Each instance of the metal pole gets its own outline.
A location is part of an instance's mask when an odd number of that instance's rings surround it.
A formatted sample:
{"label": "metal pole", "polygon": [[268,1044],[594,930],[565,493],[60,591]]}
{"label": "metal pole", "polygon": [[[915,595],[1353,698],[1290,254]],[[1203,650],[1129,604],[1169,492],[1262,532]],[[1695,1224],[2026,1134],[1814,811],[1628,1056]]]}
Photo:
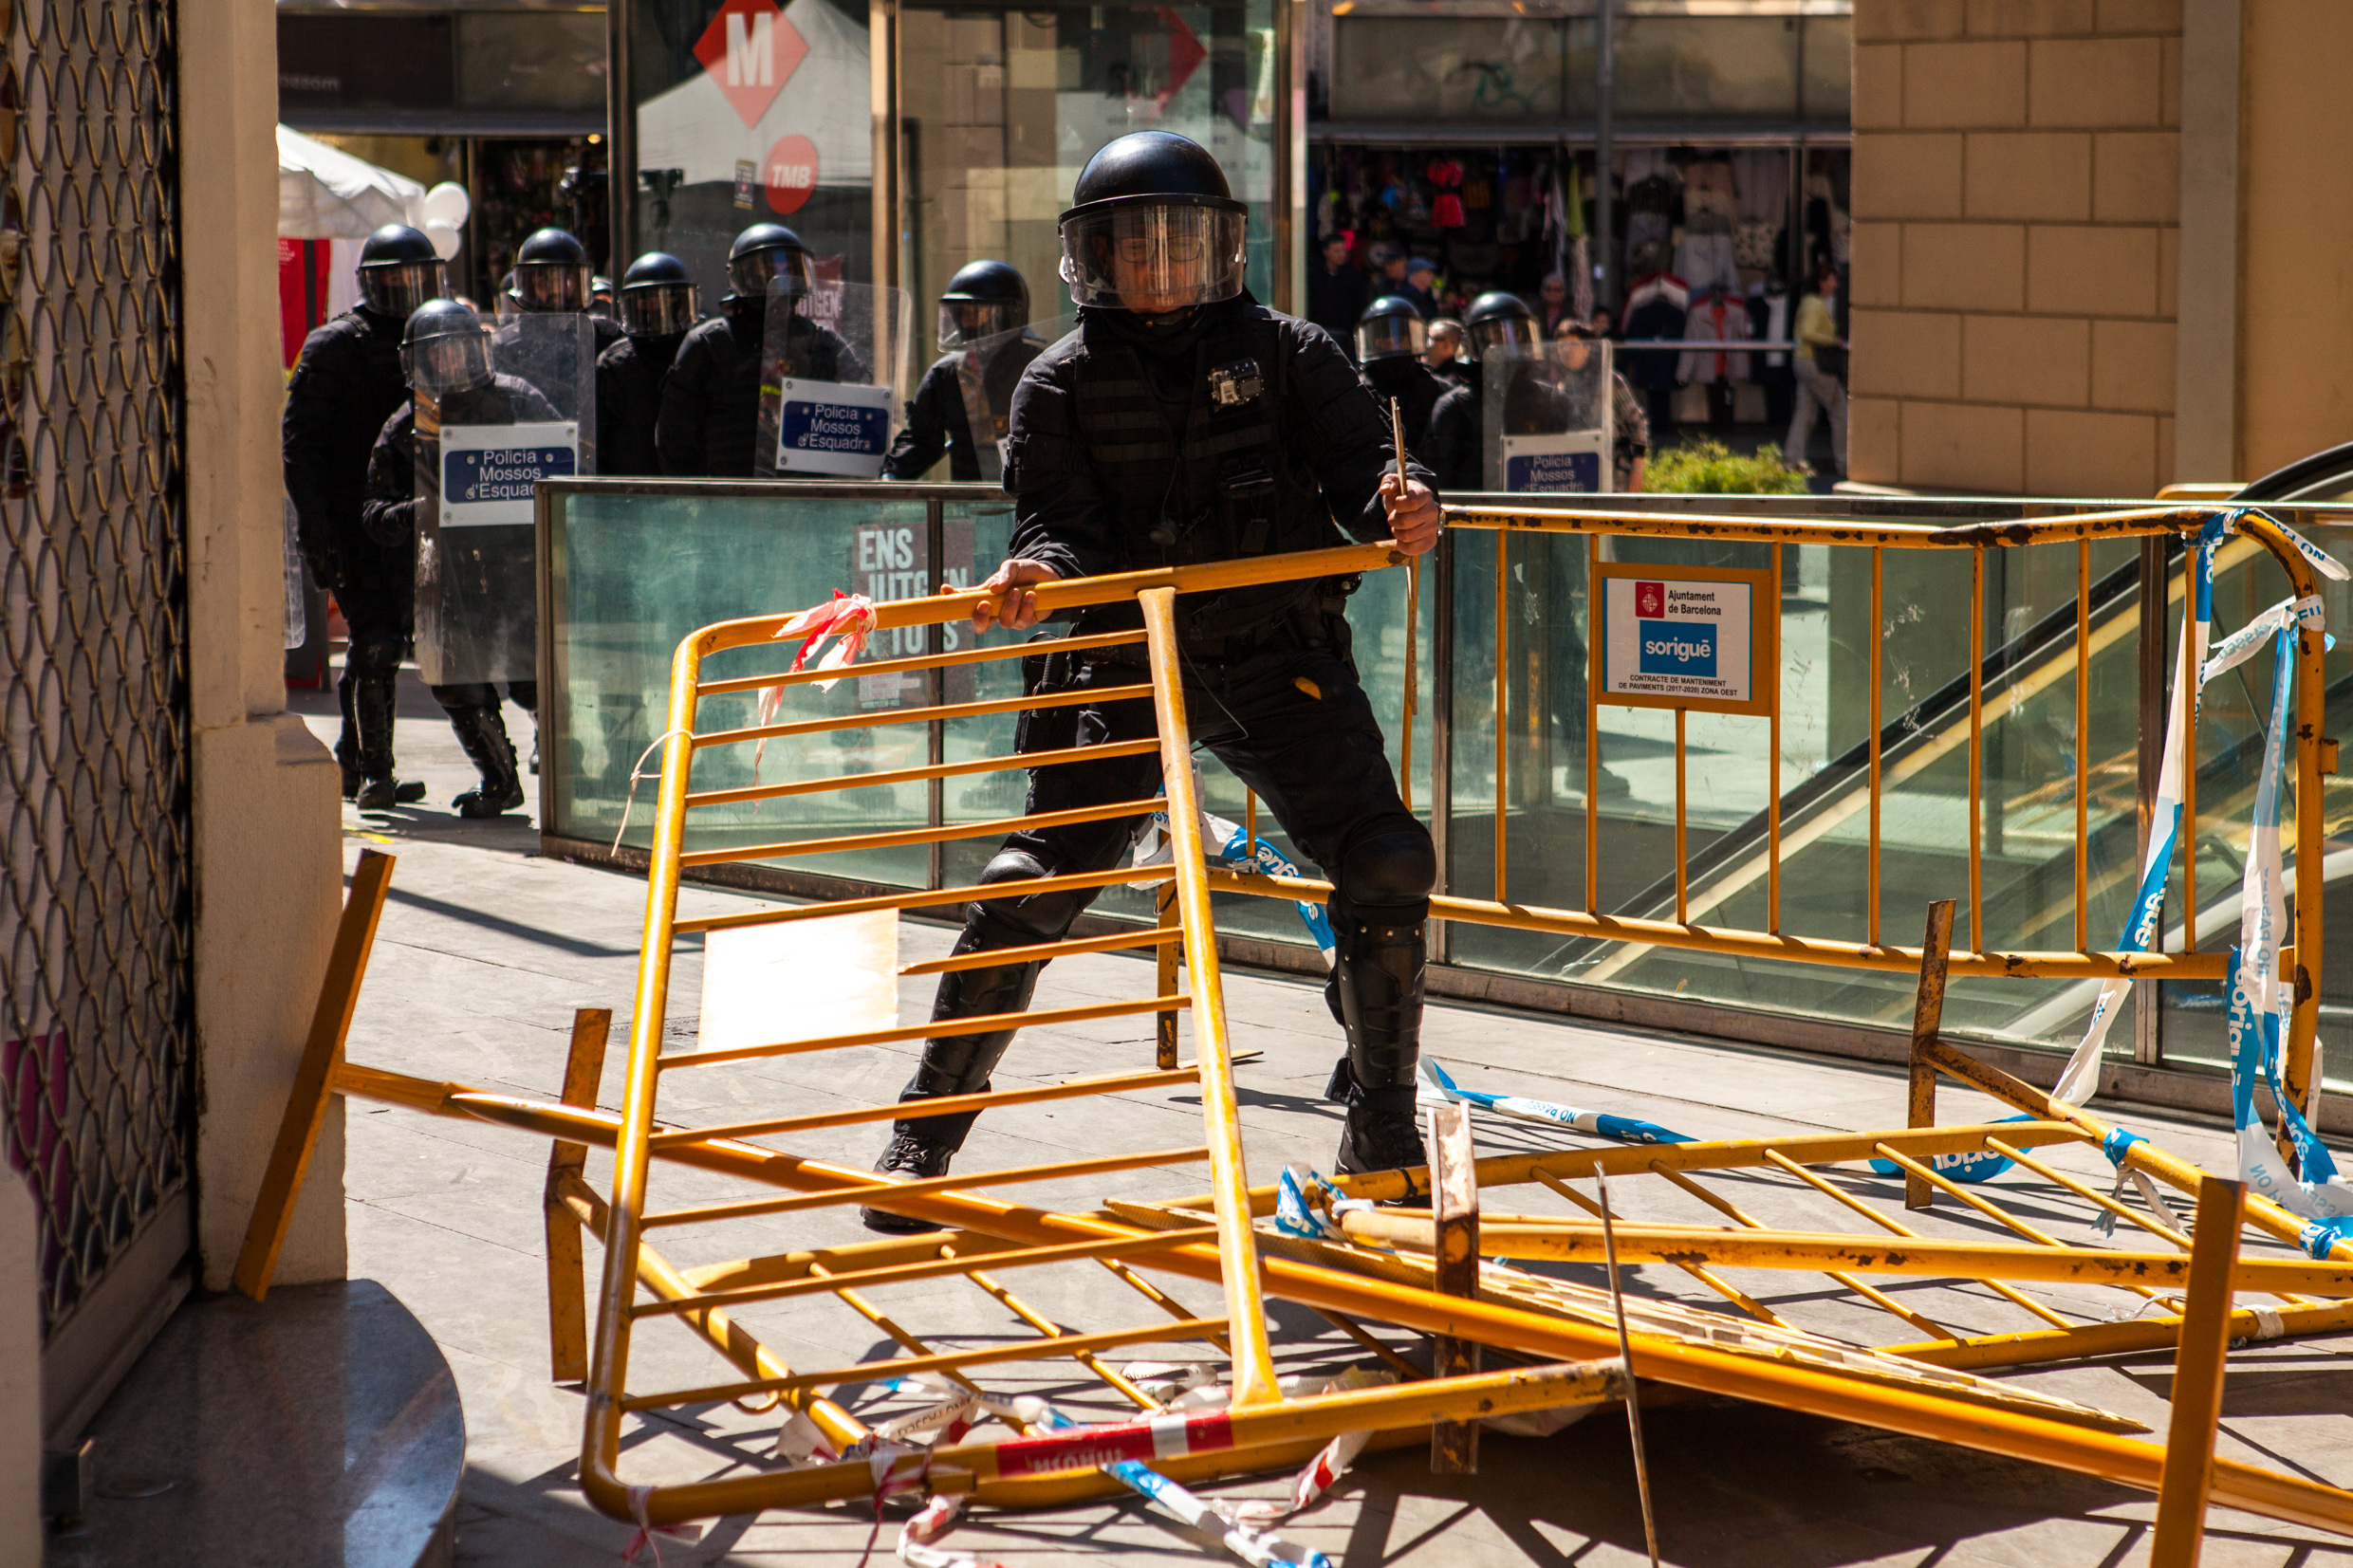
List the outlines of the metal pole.
{"label": "metal pole", "polygon": [[[2166,734],[2167,702],[2167,582],[2164,537],[2143,537],[2140,551],[2139,686],[2140,743],[2138,762],[2138,841],[2140,857],[2145,858],[2154,823],[2155,803]],[[2158,987],[2156,982],[2136,982],[2133,1059],[2143,1065],[2156,1065],[2160,1059]]]}
{"label": "metal pole", "polygon": [[2160,1478],[2151,1558],[2152,1568],[2197,1568],[2203,1540],[2205,1513],[2211,1488],[2231,1327],[2232,1280],[2243,1218],[2245,1188],[2238,1183],[2207,1176],[2200,1184],[2190,1270],[2171,1397],[2172,1412]]}
{"label": "metal pole", "polygon": [[606,264],[608,275],[619,280],[635,251],[637,154],[631,92],[633,86],[629,32],[633,17],[631,0],[609,0],[607,9],[608,69],[607,73],[608,204],[610,254]]}
{"label": "metal pole", "polygon": [[1619,261],[1615,237],[1613,176],[1614,57],[1614,0],[1598,0],[1596,15],[1595,245],[1598,254],[1596,300],[1614,310],[1619,301]]}

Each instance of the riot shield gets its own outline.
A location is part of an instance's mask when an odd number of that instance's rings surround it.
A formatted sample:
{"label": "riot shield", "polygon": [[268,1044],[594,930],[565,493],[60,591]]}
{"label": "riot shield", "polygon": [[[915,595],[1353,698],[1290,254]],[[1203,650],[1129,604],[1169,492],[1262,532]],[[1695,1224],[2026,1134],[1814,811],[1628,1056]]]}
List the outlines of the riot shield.
{"label": "riot shield", "polygon": [[901,290],[823,281],[806,292],[792,292],[789,281],[773,282],[766,312],[756,470],[761,477],[879,478],[906,390],[912,318],[909,297]]}
{"label": "riot shield", "polygon": [[968,424],[973,434],[983,483],[1002,483],[1004,444],[1009,431],[1012,394],[1024,371],[1040,353],[1077,327],[1076,315],[1065,314],[1014,330],[981,338],[952,351]]}
{"label": "riot shield", "polygon": [[587,315],[526,312],[509,316],[490,336],[491,381],[437,397],[416,395],[414,469],[417,517],[416,652],[422,676],[431,686],[534,679],[536,675],[535,488],[540,480],[593,472],[594,333]]}
{"label": "riot shield", "polygon": [[1613,456],[1615,431],[1611,345],[1604,341],[1562,340],[1522,346],[1498,346],[1481,354],[1484,486],[1492,491],[1604,493],[1614,489]]}

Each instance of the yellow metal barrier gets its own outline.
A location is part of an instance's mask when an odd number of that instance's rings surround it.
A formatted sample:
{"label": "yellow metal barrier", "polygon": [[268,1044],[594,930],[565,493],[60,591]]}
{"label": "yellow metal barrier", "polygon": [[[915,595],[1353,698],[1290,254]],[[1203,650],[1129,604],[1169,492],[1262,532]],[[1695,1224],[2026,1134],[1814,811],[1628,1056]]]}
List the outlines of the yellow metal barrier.
{"label": "yellow metal barrier", "polygon": [[[1595,1176],[1655,1177],[1731,1222],[1717,1227],[1617,1224],[1626,1256],[1682,1268],[1739,1314],[1628,1302],[1631,1374],[2033,1460],[2155,1491],[2165,1461],[2129,1419],[1979,1377],[1973,1371],[2174,1345],[2193,1238],[2066,1175],[2048,1152],[2100,1141],[2105,1124],[1974,1060],[1938,1037],[1936,1007],[1946,974],[2206,975],[2196,953],[1941,952],[1941,945],[1842,944],[1467,899],[1436,900],[1441,918],[1921,973],[1915,1076],[1949,1075],[2031,1114],[2033,1121],[1934,1127],[1933,1095],[1914,1095],[1911,1127],[1881,1132],[1509,1154],[1475,1161],[1470,1189],[1560,1198],[1572,1213],[1488,1214],[1473,1295],[1438,1289],[1427,1169],[1340,1180],[1334,1190],[1393,1206],[1367,1216],[1308,1195],[1325,1228],[1314,1237],[1269,1227],[1276,1190],[1248,1180],[1211,901],[1213,890],[1314,898],[1322,884],[1211,871],[1204,863],[1170,608],[1176,593],[1380,569],[1400,559],[1380,545],[1047,585],[1045,609],[1135,600],[1141,606],[1149,678],[1115,694],[1154,704],[1174,862],[1020,883],[1023,892],[1174,880],[1161,925],[1027,949],[1038,959],[1150,946],[1162,956],[1151,993],[1133,1001],[718,1047],[663,1050],[676,937],[1005,895],[1008,886],[945,888],[680,920],[680,872],[722,859],[998,834],[1010,821],[710,851],[687,843],[695,809],[807,791],[1032,766],[1044,758],[1011,756],[728,789],[694,789],[694,758],[716,747],[794,741],[842,725],[832,718],[696,731],[702,699],[828,677],[831,673],[704,675],[714,655],[772,645],[783,615],[706,627],[680,645],[674,665],[628,1066],[619,1113],[587,1106],[604,1044],[601,1024],[576,1028],[562,1101],[538,1101],[342,1062],[351,995],[324,1000],[303,1084],[495,1123],[555,1141],[547,1190],[551,1264],[582,1227],[605,1245],[592,1337],[582,1346],[579,1299],[551,1272],[553,1364],[587,1370],[580,1484],[601,1510],[658,1523],[917,1487],[1017,1507],[1102,1492],[1102,1463],[1139,1452],[1177,1478],[1242,1473],[1299,1462],[1330,1435],[1600,1401],[1621,1391],[1618,1329],[1605,1295],[1510,1266],[1500,1257],[1589,1257],[1595,1205],[1573,1184]],[[1084,1158],[906,1182],[751,1141],[892,1117],[895,1105],[674,1125],[661,1112],[664,1081],[805,1054],[1036,1023],[1158,1018],[1156,1058],[1050,1084],[930,1101],[927,1114],[1167,1090],[1198,1093],[1205,1138],[1197,1148],[1092,1153]],[[1088,1374],[1139,1416],[1057,1434],[1009,1416],[1015,1438],[862,1454],[877,1433],[834,1395],[843,1388],[929,1371],[968,1387],[979,1368],[1061,1361]],[[2196,527],[2205,510],[2184,507],[1986,529],[1907,529],[1557,511],[1454,513],[1454,526],[1973,549]],[[622,1424],[632,1412],[720,1401],[807,1418],[841,1461],[673,1484],[637,1484],[621,1472]],[[1413,1370],[1378,1329],[1487,1343],[1555,1364],[1303,1395],[1284,1393],[1265,1306],[1269,1299],[1309,1306],[1393,1369]],[[2231,1332],[2319,1333],[2353,1326],[2353,1248],[2317,1264],[2292,1254],[2294,1216],[2251,1199],[2246,1244],[2224,1286],[2271,1295],[2279,1307],[2230,1316]],[[648,1245],[648,1232],[876,1201],[942,1228],[925,1235],[677,1267]],[[815,1371],[792,1367],[744,1325],[746,1313],[818,1295],[844,1303],[899,1346],[899,1356]],[[1720,1275],[1727,1268],[1806,1269],[1925,1337],[1874,1349],[1810,1330]],[[2080,1246],[1941,1173],[1938,1157],[1976,1153],[2014,1160],[2040,1208],[2125,1220],[2159,1244],[2136,1253]],[[1213,1415],[1178,1415],[1102,1359],[1119,1346],[1187,1340],[1214,1345],[1229,1361],[1230,1406]],[[962,1279],[1030,1327],[1036,1337],[976,1349],[938,1349],[960,1326],[915,1324],[873,1299],[900,1285]],[[1209,1188],[1195,1197],[1072,1210],[1020,1205],[995,1189],[1205,1160]],[[2212,1501],[2353,1536],[2353,1493],[2220,1460],[2206,1482]],[[1929,1236],[1830,1173],[1872,1157],[2021,1239],[2001,1244]],[[1103,1269],[1158,1314],[1138,1324],[1066,1325],[1005,1286],[1002,1274]],[[647,1391],[629,1378],[637,1327],[676,1320],[741,1374],[725,1382]],[[263,1292],[317,1111],[299,1093],[237,1276],[243,1289]],[[1974,1334],[1940,1323],[1862,1277],[1978,1281],[2030,1326]],[[1774,1181],[1876,1227],[1861,1234],[1767,1227],[1707,1177]],[[2318,636],[2301,636],[2298,850],[2318,863]],[[363,865],[337,968],[354,992],[385,876]],[[882,629],[966,618],[977,596],[957,593],[877,606]],[[866,728],[1039,706],[1026,698],[859,714]],[[657,1171],[725,1180],[739,1196],[655,1207]],[[2032,1297],[2022,1283],[2119,1290],[2133,1318]],[[2204,1173],[2141,1142],[2126,1163],[2190,1193]],[[2308,592],[2303,561],[2278,530],[2252,517],[2241,525]],[[1019,645],[888,661],[899,671],[1019,657]],[[1146,1275],[1215,1288],[1222,1312],[1192,1308]],[[610,1194],[584,1180],[579,1150],[615,1150]],[[2299,949],[2319,954],[2319,899],[2298,901]],[[909,965],[906,976],[971,967],[976,956]],[[1195,1061],[1176,1061],[1176,1020],[1190,1020]],[[2295,1017],[2309,1071],[2310,1002]],[[2201,1293],[2202,1334],[2213,1336],[2212,1280]],[[1130,801],[1100,815],[1139,816],[1157,802]]]}

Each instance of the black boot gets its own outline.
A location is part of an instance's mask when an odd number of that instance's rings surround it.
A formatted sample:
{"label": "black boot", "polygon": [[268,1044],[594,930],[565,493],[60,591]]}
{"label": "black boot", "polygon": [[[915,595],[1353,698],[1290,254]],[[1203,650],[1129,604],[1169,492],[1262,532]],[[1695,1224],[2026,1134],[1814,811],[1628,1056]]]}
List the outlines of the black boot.
{"label": "black boot", "polygon": [[1335,968],[1328,993],[1349,1034],[1349,1053],[1336,1066],[1325,1094],[1345,1102],[1348,1112],[1334,1163],[1339,1172],[1352,1174],[1426,1165],[1415,1105],[1419,1030],[1423,1009],[1424,928],[1419,919],[1408,924],[1380,924],[1380,911],[1372,911],[1373,919],[1348,918],[1337,933]]}
{"label": "black boot", "polygon": [[470,819],[492,818],[523,804],[526,799],[519,781],[515,755],[495,702],[451,710],[451,722],[460,743],[481,776],[477,788],[461,793],[453,801],[460,817]]}
{"label": "black boot", "polygon": [[[988,1091],[991,1074],[1017,1031],[1008,1028],[978,1034],[933,1039],[900,1097],[902,1103]],[[931,1017],[937,1021],[1021,1011],[1028,1005],[1043,963],[1031,962],[943,974]],[[893,1136],[875,1170],[917,1179],[944,1175],[978,1115],[971,1111],[938,1116],[903,1117],[894,1123]],[[867,1228],[887,1233],[914,1233],[938,1228],[931,1223],[868,1207],[860,1212]],[[969,926],[954,949],[958,955],[984,950],[983,939]]]}
{"label": "black boot", "polygon": [[[363,781],[353,799],[361,811],[380,811],[423,800],[426,790],[422,782],[402,783],[397,779],[393,752],[397,700],[396,675],[389,673],[368,673],[358,677],[356,694],[348,699],[358,720],[358,767]],[[353,684],[346,678],[346,691]]]}
{"label": "black boot", "polygon": [[354,800],[364,783],[361,763],[360,727],[356,708],[356,689],[361,678],[349,666],[347,654],[346,667],[338,683],[339,703],[342,710],[343,726],[333,751],[341,772],[341,794],[345,801]]}

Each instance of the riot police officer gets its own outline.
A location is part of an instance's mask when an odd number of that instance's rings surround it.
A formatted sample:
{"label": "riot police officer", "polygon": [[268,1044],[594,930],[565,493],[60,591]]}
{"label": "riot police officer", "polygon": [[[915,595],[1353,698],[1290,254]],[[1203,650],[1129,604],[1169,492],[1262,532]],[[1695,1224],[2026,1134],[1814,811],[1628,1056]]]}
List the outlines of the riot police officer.
{"label": "riot police officer", "polygon": [[[435,399],[440,425],[499,425],[556,420],[554,406],[527,380],[491,371],[489,339],[474,309],[457,301],[433,300],[410,316],[400,353],[400,365],[415,395]],[[515,752],[507,733],[494,684],[483,682],[431,687],[482,780],[478,787],[454,797],[460,817],[487,819],[524,803]],[[406,402],[386,421],[370,458],[362,517],[366,531],[381,547],[414,552],[419,506],[416,479],[416,403]],[[508,692],[520,706],[536,712],[536,682],[512,681]]]}
{"label": "riot police officer", "polygon": [[[746,229],[734,240],[728,264],[731,291],[722,301],[722,313],[687,333],[664,386],[656,436],[664,473],[675,476],[750,477],[755,468],[763,359],[768,332],[767,310],[772,285],[784,299],[798,301],[810,293],[816,281],[811,256],[792,230],[765,222]],[[855,352],[833,330],[796,312],[784,328],[784,346],[797,375],[819,380],[861,381],[867,373]]]}
{"label": "riot police officer", "polygon": [[[1045,346],[1022,333],[1029,319],[1029,290],[1020,272],[1005,262],[981,259],[956,271],[940,299],[938,342],[942,357],[928,369],[907,407],[905,424],[894,441],[881,473],[888,479],[919,479],[947,452],[952,480],[973,482],[994,476],[998,463],[983,464],[972,425],[974,402],[992,414],[1008,410],[1020,377]],[[994,444],[1006,434],[995,417],[981,438]]]}
{"label": "riot police officer", "polygon": [[1427,326],[1412,301],[1399,296],[1381,296],[1366,308],[1355,328],[1356,347],[1362,377],[1385,413],[1392,397],[1399,403],[1409,454],[1424,458],[1423,443],[1432,410],[1450,388],[1421,361],[1427,346]]}
{"label": "riot police officer", "polygon": [[598,471],[601,475],[651,476],[660,473],[655,437],[663,380],[687,332],[695,324],[695,288],[684,265],[667,253],[653,251],[637,258],[625,274],[620,296],[620,320],[624,339],[602,351],[598,359],[596,410]]}
{"label": "riot police officer", "polygon": [[350,632],[340,687],[343,729],[334,750],[343,773],[343,795],[371,811],[422,800],[424,784],[396,780],[394,750],[397,673],[411,635],[414,566],[408,545],[380,546],[361,526],[361,508],[370,450],[388,418],[409,399],[399,362],[399,335],[411,310],[446,290],[445,268],[426,236],[413,228],[389,224],[363,241],[358,270],[361,304],[308,334],[291,376],[283,420],[284,484],[296,511],[299,541],[315,581],[336,594]]}
{"label": "riot police officer", "polygon": [[[1440,486],[1447,490],[1476,490],[1486,485],[1484,418],[1488,359],[1498,351],[1529,347],[1544,341],[1531,309],[1519,296],[1502,290],[1481,294],[1465,315],[1466,346],[1474,361],[1469,379],[1441,397],[1432,414],[1424,446]],[[1517,377],[1510,383],[1507,419],[1520,414],[1519,424],[1540,419],[1540,411],[1517,406],[1530,399],[1543,399],[1545,389],[1534,377]]]}
{"label": "riot police officer", "polygon": [[566,313],[590,315],[598,356],[622,339],[621,324],[607,315],[593,314],[595,279],[588,254],[579,239],[564,229],[551,227],[533,231],[519,248],[506,287],[513,313]]}
{"label": "riot police officer", "polygon": [[[1024,629],[1039,618],[1034,585],[1061,579],[1337,545],[1346,533],[1420,553],[1436,543],[1439,507],[1426,482],[1396,473],[1387,421],[1325,329],[1263,308],[1242,289],[1245,212],[1213,156],[1183,137],[1151,130],[1117,138],[1090,159],[1060,221],[1064,264],[1081,327],[1034,360],[1015,394],[1005,483],[1017,509],[1008,560],[989,578],[973,626]],[[1344,579],[1266,584],[1179,600],[1183,662],[1195,734],[1260,796],[1299,846],[1331,876],[1337,968],[1325,994],[1349,1041],[1326,1092],[1347,1104],[1337,1164],[1355,1172],[1421,1163],[1413,1102],[1423,981],[1423,926],[1436,870],[1430,835],[1403,806],[1350,655]],[[1061,938],[1093,893],[1022,894],[1025,880],[1109,868],[1131,848],[1143,818],[1014,833],[981,876],[1002,895],[969,906],[958,953],[1030,946]],[[919,1116],[924,1099],[984,1090],[1012,1030],[934,1039],[901,1097],[906,1109],[877,1169],[910,1177],[943,1174],[973,1115]],[[1152,796],[1159,775],[1156,757],[1135,756],[1056,766],[1030,774],[1030,815]],[[1027,752],[1152,734],[1152,704],[1129,699],[1025,713],[1017,745]],[[932,1015],[941,1021],[1023,1010],[1042,965],[1020,961],[945,975]],[[1142,679],[1140,647],[1047,655],[1031,692],[1130,686]],[[1138,626],[1134,602],[1084,611],[1074,633]],[[869,1208],[865,1223],[884,1231],[924,1228],[902,1216]]]}

